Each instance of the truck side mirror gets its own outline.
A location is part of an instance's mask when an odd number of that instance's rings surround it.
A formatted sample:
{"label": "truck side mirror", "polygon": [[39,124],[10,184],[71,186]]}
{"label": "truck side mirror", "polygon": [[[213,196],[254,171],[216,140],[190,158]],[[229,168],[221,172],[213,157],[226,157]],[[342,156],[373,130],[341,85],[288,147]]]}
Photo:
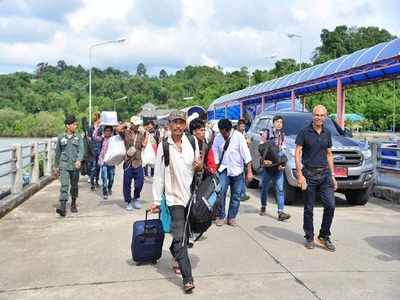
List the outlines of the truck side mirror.
{"label": "truck side mirror", "polygon": [[344,129],[344,136],[347,137],[351,138],[353,137],[353,133],[352,130],[346,127]]}

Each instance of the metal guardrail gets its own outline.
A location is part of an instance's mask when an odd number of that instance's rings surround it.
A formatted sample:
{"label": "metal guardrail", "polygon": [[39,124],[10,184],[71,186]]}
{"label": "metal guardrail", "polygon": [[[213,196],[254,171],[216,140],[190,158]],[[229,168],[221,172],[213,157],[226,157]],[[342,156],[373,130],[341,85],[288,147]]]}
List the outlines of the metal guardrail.
{"label": "metal guardrail", "polygon": [[[28,176],[28,183],[39,183],[41,176],[50,176],[52,173],[52,168],[54,159],[55,147],[57,139],[53,138],[48,140],[45,142],[36,142],[26,145],[16,144],[9,148],[0,149],[0,153],[9,153],[9,159],[0,161],[0,166],[8,165],[8,170],[0,174],[0,178],[2,177],[11,176],[11,186],[8,192],[15,194],[22,192],[25,185],[24,182],[24,177]],[[43,168],[38,167],[43,160]],[[2,191],[6,193],[8,191]]]}
{"label": "metal guardrail", "polygon": [[400,140],[397,144],[381,143],[383,144],[376,145],[376,155],[377,163],[376,167],[382,169],[390,170],[392,171],[399,172],[400,174]]}

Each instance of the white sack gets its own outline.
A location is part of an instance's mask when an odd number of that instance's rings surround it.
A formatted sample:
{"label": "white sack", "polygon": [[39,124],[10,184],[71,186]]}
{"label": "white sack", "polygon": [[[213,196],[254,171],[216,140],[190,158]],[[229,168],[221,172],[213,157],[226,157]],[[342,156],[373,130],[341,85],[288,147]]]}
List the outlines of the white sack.
{"label": "white sack", "polygon": [[107,151],[104,157],[104,162],[108,165],[117,165],[121,163],[124,160],[126,153],[125,145],[123,140],[119,135],[115,135],[110,138],[110,139]]}

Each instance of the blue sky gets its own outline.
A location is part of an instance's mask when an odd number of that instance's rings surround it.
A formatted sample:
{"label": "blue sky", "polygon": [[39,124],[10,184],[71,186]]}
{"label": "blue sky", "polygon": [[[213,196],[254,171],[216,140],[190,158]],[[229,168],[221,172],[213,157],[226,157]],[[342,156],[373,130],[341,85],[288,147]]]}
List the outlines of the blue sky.
{"label": "blue sky", "polygon": [[8,73],[18,71],[33,71],[38,62],[48,62],[54,65],[61,58],[69,64],[87,66],[89,46],[102,41],[123,38],[127,39],[125,43],[95,48],[93,52],[93,65],[100,68],[110,66],[134,72],[138,63],[143,62],[151,74],[156,74],[163,68],[171,72],[190,64],[199,65],[220,66],[229,71],[248,65],[252,71],[256,68],[270,68],[274,62],[271,56],[276,54],[277,58],[299,58],[299,40],[287,38],[287,33],[301,34],[303,41],[303,60],[308,61],[313,51],[319,44],[319,35],[323,27],[332,30],[335,26],[343,24],[351,26],[377,26],[389,30],[392,34],[400,36],[400,1],[392,0],[377,1],[373,0],[326,0],[322,1],[302,0],[284,0],[276,1],[254,0],[122,0],[105,1],[85,0],[0,0],[0,73]]}

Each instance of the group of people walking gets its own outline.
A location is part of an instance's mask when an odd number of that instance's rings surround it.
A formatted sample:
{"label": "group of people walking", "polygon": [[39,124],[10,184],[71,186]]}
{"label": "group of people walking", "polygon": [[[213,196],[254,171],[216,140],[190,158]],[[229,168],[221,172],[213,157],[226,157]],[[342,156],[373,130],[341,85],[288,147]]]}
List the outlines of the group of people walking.
{"label": "group of people walking", "polygon": [[[154,213],[159,212],[161,202],[164,195],[171,215],[171,234],[173,238],[170,249],[173,258],[172,267],[176,274],[182,274],[184,292],[193,291],[194,283],[188,251],[188,228],[185,224],[187,218],[188,206],[193,190],[193,176],[200,172],[204,176],[216,175],[220,181],[219,203],[217,207],[215,223],[219,228],[224,225],[237,226],[241,200],[245,194],[245,183],[253,180],[253,161],[243,127],[244,122],[240,122],[235,130],[231,121],[227,119],[219,120],[217,132],[213,132],[207,122],[206,115],[191,120],[189,125],[185,112],[175,111],[169,114],[169,126],[157,132],[153,123],[142,123],[138,117],[132,117],[129,124],[121,124],[115,128],[108,126],[100,128],[96,118],[93,126],[89,131],[89,140],[94,146],[93,160],[90,165],[90,186],[95,191],[100,174],[102,178],[102,190],[104,199],[111,195],[115,171],[115,167],[104,164],[104,158],[110,137],[117,133],[124,141],[126,152],[124,162],[123,193],[127,210],[142,208],[140,194],[143,186],[145,170],[142,164],[142,153],[148,142],[154,145],[155,161],[145,175],[154,174],[152,190],[154,200],[149,209]],[[295,154],[298,185],[305,195],[303,228],[305,233],[305,248],[314,249],[314,240],[331,252],[336,249],[329,237],[335,208],[334,192],[337,186],[334,175],[332,149],[332,141],[329,131],[323,126],[327,113],[326,108],[319,104],[313,111],[313,120],[310,125],[300,131],[296,139],[296,149]],[[270,182],[274,180],[277,205],[277,219],[281,221],[288,220],[290,216],[284,209],[284,172],[286,160],[285,151],[284,120],[277,114],[273,120],[273,128],[266,130],[259,148],[262,170],[262,184],[259,215],[266,215],[268,187]],[[76,133],[77,124],[74,117],[66,117],[65,122],[65,133],[58,138],[56,157],[56,165],[59,171],[61,184],[60,203],[57,213],[65,217],[69,186],[71,194],[71,212],[77,212],[77,204],[79,171],[84,155],[84,145],[82,137]],[[317,193],[320,194],[324,207],[322,226],[317,239],[314,239],[313,208]],[[226,199],[228,188],[230,188],[230,199],[226,209]],[[134,191],[132,197],[131,182],[134,181]]]}

